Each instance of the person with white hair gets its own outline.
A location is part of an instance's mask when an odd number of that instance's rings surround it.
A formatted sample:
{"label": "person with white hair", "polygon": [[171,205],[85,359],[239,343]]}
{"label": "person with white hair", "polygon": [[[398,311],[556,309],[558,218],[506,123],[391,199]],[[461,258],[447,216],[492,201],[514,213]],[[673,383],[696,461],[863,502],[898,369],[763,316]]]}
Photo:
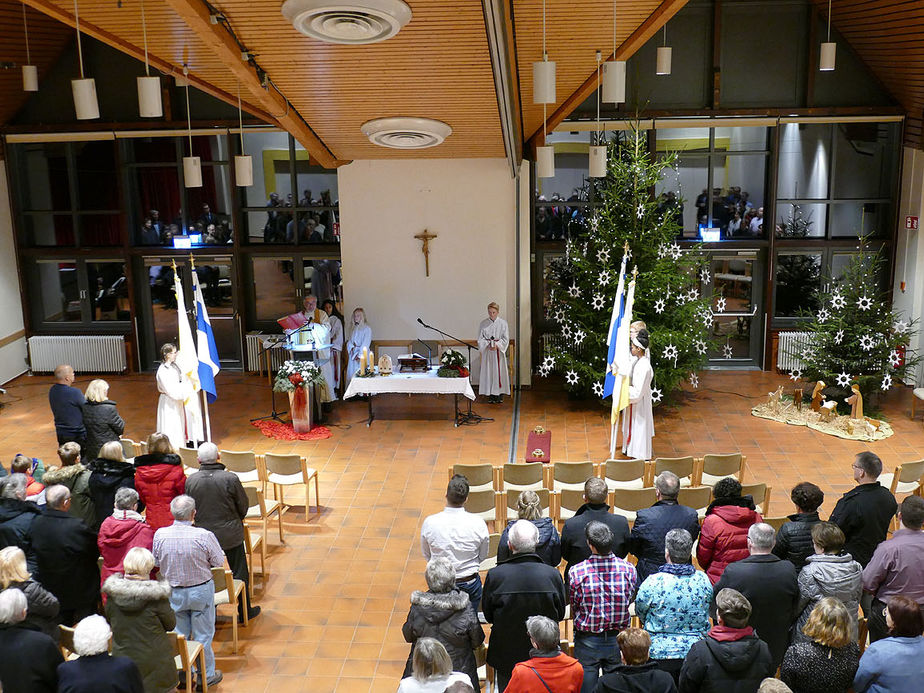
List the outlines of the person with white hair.
{"label": "person with white hair", "polygon": [[[113,513],[104,520],[100,528],[97,543],[103,562],[100,576],[101,586],[111,574],[123,572],[122,560],[131,548],[139,547],[151,550],[153,546],[154,530],[137,511],[139,503],[139,495],[134,488],[121,488],[116,491]],[[106,598],[104,593],[104,603]]]}
{"label": "person with white hair", "polygon": [[27,615],[27,599],[23,592],[14,588],[7,588],[0,593],[0,687],[8,693],[56,693],[58,689],[57,668],[63,659],[54,640],[44,633],[27,628],[22,624]]}
{"label": "person with white hair", "polygon": [[138,668],[130,658],[123,656],[111,656],[108,651],[112,630],[104,617],[97,615],[91,615],[80,621],[75,627],[73,637],[74,650],[80,657],[57,665],[58,693],[144,693],[144,684]]}
{"label": "person with white hair", "polygon": [[556,622],[564,618],[567,600],[561,575],[557,569],[545,564],[535,551],[539,536],[537,527],[528,520],[520,520],[512,525],[508,533],[508,543],[512,556],[489,571],[485,581],[481,605],[486,621],[492,625],[487,661],[495,670],[497,690],[504,690],[511,677],[515,665],[530,658],[531,640],[525,624],[528,617],[538,615],[545,616]]}
{"label": "person with white hair", "polygon": [[26,501],[27,480],[24,474],[15,473],[0,479],[0,548],[8,546],[17,546],[24,551],[27,560],[28,572],[37,574],[37,560],[32,544],[32,527],[34,520],[42,513],[37,505]]}

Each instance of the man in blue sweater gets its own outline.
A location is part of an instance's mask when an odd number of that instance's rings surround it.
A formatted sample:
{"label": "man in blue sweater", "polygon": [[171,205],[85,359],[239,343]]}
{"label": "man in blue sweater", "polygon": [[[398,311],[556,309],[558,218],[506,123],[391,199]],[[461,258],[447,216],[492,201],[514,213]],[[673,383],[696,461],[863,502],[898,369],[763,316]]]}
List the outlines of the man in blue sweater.
{"label": "man in blue sweater", "polygon": [[77,388],[73,387],[75,376],[74,369],[69,365],[63,364],[56,367],[54,372],[55,382],[49,390],[49,403],[53,413],[58,445],[73,441],[80,445],[82,453],[86,442],[86,432],[83,419],[83,407],[86,402],[84,395]]}

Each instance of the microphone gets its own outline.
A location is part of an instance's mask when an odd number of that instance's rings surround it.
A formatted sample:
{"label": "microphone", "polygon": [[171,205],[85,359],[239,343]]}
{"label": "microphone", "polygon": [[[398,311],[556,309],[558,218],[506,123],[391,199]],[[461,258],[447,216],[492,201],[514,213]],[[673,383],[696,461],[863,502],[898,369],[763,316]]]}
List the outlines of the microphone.
{"label": "microphone", "polygon": [[418,323],[426,327],[425,323],[422,320],[422,319],[418,317],[417,320]]}

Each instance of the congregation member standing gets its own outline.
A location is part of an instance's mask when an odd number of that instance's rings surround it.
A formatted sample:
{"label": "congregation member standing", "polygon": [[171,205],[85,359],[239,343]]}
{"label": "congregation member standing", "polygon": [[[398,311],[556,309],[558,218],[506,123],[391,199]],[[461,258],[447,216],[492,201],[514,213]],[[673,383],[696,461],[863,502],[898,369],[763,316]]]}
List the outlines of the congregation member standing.
{"label": "congregation member standing", "polygon": [[749,622],[759,636],[769,646],[774,672],[779,667],[789,644],[791,627],[798,613],[799,593],[796,571],[793,564],[772,554],[775,537],[774,528],[764,523],[756,523],[749,528],[747,536],[748,557],[728,565],[714,589],[715,595],[728,586],[740,593],[750,602],[752,611]]}
{"label": "congregation member standing", "polygon": [[914,600],[903,596],[896,596],[891,598],[885,611],[885,617],[888,628],[888,636],[869,645],[862,655],[853,683],[854,693],[904,693],[919,690],[924,659],[924,613]]}
{"label": "congregation member standing", "polygon": [[787,649],[781,668],[781,679],[791,687],[794,693],[847,693],[858,668],[860,653],[856,638],[851,636],[849,611],[840,601],[831,597],[825,597],[815,606],[803,629],[806,641],[795,643]]}
{"label": "congregation member standing", "polygon": [[567,563],[564,574],[565,584],[568,583],[570,568],[590,557],[591,552],[585,537],[585,528],[591,521],[598,521],[608,526],[613,533],[612,554],[624,559],[628,554],[630,533],[628,522],[624,517],[611,513],[607,504],[607,486],[605,481],[598,477],[590,477],[585,481],[583,494],[584,504],[578,509],[573,517],[565,521],[561,535],[561,556]]}
{"label": "congregation member standing", "polygon": [[24,593],[13,587],[0,591],[0,685],[0,689],[8,693],[58,693],[57,666],[64,662],[55,640],[43,633],[23,626],[27,613],[27,601]]}
{"label": "congregation member standing", "polygon": [[74,650],[79,658],[59,664],[57,668],[58,682],[58,693],[145,693],[144,684],[138,668],[130,658],[121,656],[111,656],[108,651],[113,632],[104,617],[92,614],[76,625],[73,635]]}
{"label": "congregation member standing", "polygon": [[543,615],[557,622],[564,618],[566,602],[564,585],[559,570],[545,564],[535,552],[538,536],[538,529],[527,520],[518,520],[509,531],[509,545],[512,556],[489,571],[485,581],[482,606],[486,621],[492,625],[486,662],[495,669],[497,690],[506,688],[516,664],[530,658],[531,643],[525,622],[529,616]]}
{"label": "congregation member standing", "polygon": [[424,558],[428,561],[432,558],[441,556],[450,560],[455,571],[455,581],[457,588],[468,594],[473,610],[477,614],[482,595],[482,585],[479,570],[480,563],[487,557],[489,546],[489,535],[485,521],[476,515],[465,511],[464,506],[469,494],[469,483],[463,475],[456,474],[449,481],[446,493],[446,506],[443,511],[429,516],[424,520],[421,530],[421,548]]}
{"label": "congregation member standing", "polygon": [[[539,541],[535,552],[550,566],[557,567],[561,561],[561,547],[560,536],[553,520],[548,517],[542,517],[541,500],[534,490],[525,490],[520,493],[517,500],[517,509],[518,519],[524,519],[533,523],[539,531]],[[510,557],[510,553],[507,542],[509,529],[517,520],[510,520],[499,538],[497,557],[497,562],[501,562]]]}
{"label": "congregation member standing", "polygon": [[185,491],[186,478],[181,459],[172,445],[168,436],[164,433],[154,432],[147,438],[147,453],[134,458],[135,476],[135,488],[141,501],[146,509],[146,522],[155,530],[172,523],[169,506],[171,500]]}
{"label": "congregation member standing", "polygon": [[171,513],[175,519],[173,524],[156,531],[153,542],[153,555],[162,575],[170,586],[170,604],[176,615],[176,629],[188,640],[192,640],[201,644],[205,654],[205,673],[199,672],[200,679],[204,674],[209,687],[222,681],[222,672],[215,668],[215,659],[212,644],[215,628],[214,584],[212,580],[211,568],[224,565],[224,555],[213,532],[192,525],[196,514],[196,502],[189,495],[180,495],[171,501]]}
{"label": "congregation member standing", "polygon": [[37,576],[37,562],[32,540],[32,528],[34,521],[42,512],[37,505],[26,501],[27,478],[22,474],[12,474],[0,480],[0,548],[16,546],[23,550],[26,556],[28,571]]}
{"label": "congregation member standing", "polygon": [[70,492],[64,485],[54,485],[46,490],[46,508],[43,514],[35,518],[32,527],[32,542],[37,561],[39,581],[59,600],[61,622],[69,627],[95,612],[99,596],[99,583],[97,537],[82,520],[69,514]]}
{"label": "congregation member standing", "polygon": [[502,403],[504,394],[510,395],[509,376],[506,353],[509,343],[509,329],[506,320],[499,317],[499,305],[492,301],[487,307],[488,317],[481,322],[478,329],[478,346],[481,359],[480,364],[479,395],[488,396],[488,403]]}
{"label": "congregation member standing", "polygon": [[530,659],[516,664],[506,691],[520,693],[577,693],[581,690],[583,671],[579,662],[561,651],[559,626],[557,622],[544,616],[531,616],[526,619],[526,628],[532,646]]}
{"label": "congregation member standing", "polygon": [[654,483],[657,501],[653,506],[639,510],[630,535],[630,552],[638,558],[637,569],[639,586],[650,575],[656,573],[665,562],[665,537],[671,529],[684,529],[688,531],[694,542],[698,536],[700,527],[696,510],[679,504],[677,500],[680,487],[680,480],[674,472],[664,471],[655,478]]}
{"label": "congregation member standing", "polygon": [[197,509],[195,525],[213,533],[218,540],[226,557],[234,578],[245,583],[244,598],[239,606],[239,614],[243,621],[245,607],[248,619],[255,618],[261,611],[260,606],[252,606],[250,600],[249,575],[245,546],[243,520],[247,515],[248,502],[242,483],[236,474],[227,470],[220,462],[219,450],[214,443],[207,442],[200,445],[198,451],[199,470],[186,480],[186,493],[195,500]]}
{"label": "congregation member standing", "polygon": [[108,442],[103,445],[100,451],[99,458],[92,463],[88,484],[95,511],[95,519],[91,529],[97,532],[101,524],[110,514],[114,505],[115,494],[119,488],[134,488],[135,467],[124,459],[122,445],[118,442]]}
{"label": "congregation member standing", "polygon": [[575,565],[569,572],[569,591],[574,627],[574,655],[583,668],[582,693],[593,693],[601,670],[605,674],[614,671],[621,663],[617,641],[618,634],[629,625],[629,607],[637,585],[637,573],[633,565],[612,553],[614,534],[604,523],[593,521],[585,526],[585,537],[592,554],[588,559]]}
{"label": "congregation member standing", "polygon": [[59,630],[59,603],[57,598],[31,577],[26,567],[25,553],[18,547],[13,546],[0,549],[0,588],[5,589],[12,587],[20,590],[26,595],[28,611],[24,626],[45,633],[53,638],[57,639]]}
{"label": "congregation member standing", "polygon": [[116,403],[108,398],[109,386],[105,380],[99,379],[93,379],[86,388],[86,402],[83,407],[83,419],[86,432],[86,458],[92,460],[96,458],[101,447],[105,442],[118,441],[124,431],[124,421],[118,413]]}
{"label": "congregation member standing", "polygon": [[628,628],[619,633],[617,640],[622,664],[612,672],[600,678],[594,693],[677,693],[676,682],[668,673],[659,669],[656,663],[649,659],[651,640],[649,634],[641,628]]}
{"label": "congregation member standing", "polygon": [[924,497],[910,495],[903,500],[898,515],[900,527],[889,540],[880,543],[862,574],[864,590],[873,595],[869,619],[869,634],[871,643],[888,636],[888,630],[884,610],[892,597],[901,595],[913,600],[924,609],[924,520]]}
{"label": "congregation member standing", "polygon": [[47,470],[42,481],[48,486],[59,484],[67,487],[71,492],[70,514],[81,519],[89,527],[93,526],[96,520],[95,509],[89,487],[90,471],[82,464],[79,444],[69,441],[58,448],[58,456],[61,462],[61,467],[52,467]]}
{"label": "congregation member standing", "polygon": [[86,431],[83,419],[83,408],[86,402],[84,395],[77,388],[73,387],[75,376],[74,369],[69,365],[63,364],[56,367],[54,373],[55,382],[51,387],[48,394],[50,407],[53,414],[58,445],[72,441],[77,443],[83,449],[86,444]]}
{"label": "congregation member standing", "polygon": [[124,557],[131,548],[139,547],[151,550],[153,546],[154,529],[149,526],[137,511],[139,499],[137,491],[131,488],[121,488],[116,492],[113,513],[103,521],[99,533],[97,543],[103,562],[101,573],[101,585],[112,574],[124,572],[122,564]]}
{"label": "congregation member standing", "polygon": [[818,510],[824,499],[824,494],[818,486],[809,482],[801,482],[791,490],[791,499],[798,512],[788,516],[788,521],[781,526],[777,533],[776,542],[773,549],[773,554],[792,563],[798,571],[803,568],[808,557],[813,554],[812,529],[820,521]]}
{"label": "congregation member standing", "polygon": [[742,487],[739,481],[732,477],[726,477],[716,482],[713,492],[714,499],[707,509],[705,518],[702,525],[697,552],[698,563],[706,572],[713,584],[717,582],[728,564],[748,557],[747,534],[750,526],[763,520],[756,511],[753,499],[750,495],[742,496]]}

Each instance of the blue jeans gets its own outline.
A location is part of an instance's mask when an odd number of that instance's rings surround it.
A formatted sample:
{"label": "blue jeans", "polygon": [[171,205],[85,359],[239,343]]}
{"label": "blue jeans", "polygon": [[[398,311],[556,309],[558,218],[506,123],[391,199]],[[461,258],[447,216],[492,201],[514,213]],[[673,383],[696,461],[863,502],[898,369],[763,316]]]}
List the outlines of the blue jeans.
{"label": "blue jeans", "polygon": [[467,582],[461,583],[456,582],[456,588],[468,594],[470,598],[470,602],[477,618],[483,591],[480,575],[476,574],[475,578]]}
{"label": "blue jeans", "polygon": [[599,677],[601,667],[604,674],[612,672],[621,662],[616,632],[596,634],[575,631],[574,636],[574,656],[580,663],[584,670],[584,677],[580,693],[592,693]]}
{"label": "blue jeans", "polygon": [[212,678],[215,673],[215,659],[211,644],[215,633],[215,614],[214,595],[215,591],[213,581],[193,587],[173,587],[171,591],[170,602],[176,616],[176,630],[187,639],[200,643],[204,649],[206,668],[206,679]]}

